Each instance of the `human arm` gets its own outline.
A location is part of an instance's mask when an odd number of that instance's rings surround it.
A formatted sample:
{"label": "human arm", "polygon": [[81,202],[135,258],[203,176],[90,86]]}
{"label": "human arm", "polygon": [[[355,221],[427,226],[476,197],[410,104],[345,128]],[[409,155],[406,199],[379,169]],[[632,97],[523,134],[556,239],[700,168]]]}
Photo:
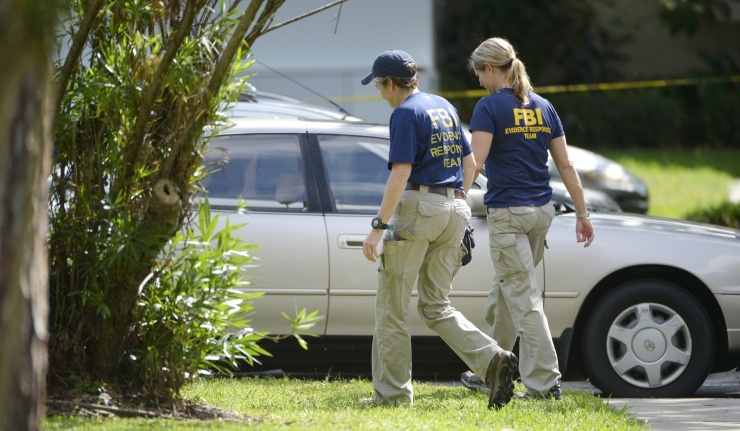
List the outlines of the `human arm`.
{"label": "human arm", "polygon": [[[392,163],[391,172],[387,181],[381,205],[378,211],[377,215],[383,223],[388,223],[399,203],[406,187],[413,166],[409,163]],[[377,251],[377,246],[382,238],[384,230],[373,228],[363,242],[363,252],[367,260],[375,262],[379,255]]]}
{"label": "human arm", "polygon": [[[569,159],[565,135],[552,139],[550,143],[550,153],[561,176],[564,184],[574,203],[577,214],[587,214],[587,209],[582,184],[575,168]],[[577,218],[576,229],[577,243],[585,243],[583,247],[588,247],[592,242],[595,236],[594,228],[589,217]]]}
{"label": "human arm", "polygon": [[487,158],[491,148],[493,137],[493,133],[476,130],[472,132],[471,144],[473,152],[474,160],[477,164],[475,168],[471,183],[477,178],[480,173],[485,161]]}
{"label": "human arm", "polygon": [[463,158],[463,178],[464,194],[468,192],[475,178],[478,174],[476,162],[473,152]]}

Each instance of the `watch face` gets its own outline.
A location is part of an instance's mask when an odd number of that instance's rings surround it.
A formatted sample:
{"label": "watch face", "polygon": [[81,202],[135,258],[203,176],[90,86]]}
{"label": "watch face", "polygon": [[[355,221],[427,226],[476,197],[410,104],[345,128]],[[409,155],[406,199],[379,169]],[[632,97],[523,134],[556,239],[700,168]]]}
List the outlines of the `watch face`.
{"label": "watch face", "polygon": [[383,224],[380,218],[377,217],[373,219],[372,220],[371,224],[373,228],[377,229],[381,228],[381,227]]}

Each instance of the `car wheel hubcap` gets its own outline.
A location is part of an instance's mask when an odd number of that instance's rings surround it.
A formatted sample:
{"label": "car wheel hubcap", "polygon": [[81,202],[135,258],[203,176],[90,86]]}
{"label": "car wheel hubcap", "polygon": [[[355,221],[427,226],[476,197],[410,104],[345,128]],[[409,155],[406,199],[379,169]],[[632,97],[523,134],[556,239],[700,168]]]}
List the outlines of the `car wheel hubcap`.
{"label": "car wheel hubcap", "polygon": [[652,388],[664,386],[672,382],[682,374],[691,357],[692,349],[690,331],[682,317],[674,310],[661,304],[651,303],[641,303],[624,310],[611,324],[607,339],[607,354],[614,371],[623,379],[633,385],[643,388]]}

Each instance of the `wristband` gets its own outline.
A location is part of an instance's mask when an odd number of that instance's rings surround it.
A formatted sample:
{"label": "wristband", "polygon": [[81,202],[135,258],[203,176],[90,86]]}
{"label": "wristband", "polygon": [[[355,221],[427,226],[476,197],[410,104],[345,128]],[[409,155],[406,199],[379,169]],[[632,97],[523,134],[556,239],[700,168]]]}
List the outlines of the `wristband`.
{"label": "wristband", "polygon": [[576,218],[581,219],[585,219],[589,218],[590,214],[588,212],[584,213],[577,213],[576,211]]}

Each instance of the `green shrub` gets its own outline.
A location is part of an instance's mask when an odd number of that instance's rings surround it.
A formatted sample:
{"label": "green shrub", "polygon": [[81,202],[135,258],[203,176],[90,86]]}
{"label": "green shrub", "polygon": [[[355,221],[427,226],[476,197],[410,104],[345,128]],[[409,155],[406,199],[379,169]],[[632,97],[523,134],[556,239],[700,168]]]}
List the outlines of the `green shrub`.
{"label": "green shrub", "polygon": [[686,215],[686,219],[696,221],[734,228],[736,229],[740,229],[740,203],[725,202],[720,205],[695,211]]}
{"label": "green shrub", "polygon": [[740,84],[736,83],[698,86],[697,90],[699,102],[701,109],[701,117],[707,142],[716,148],[724,148],[731,147],[740,148],[740,129],[737,125],[737,114],[740,110]]}
{"label": "green shrub", "polygon": [[614,147],[628,148],[645,147],[656,147],[666,143],[680,142],[682,126],[685,120],[684,110],[673,95],[657,90],[624,90],[603,92],[581,92],[561,94],[554,94],[547,96],[561,117],[569,143],[585,148]]}
{"label": "green shrub", "polygon": [[[240,269],[253,261],[250,251],[258,246],[246,244],[233,234],[241,226],[230,226],[227,217],[224,228],[219,229],[219,215],[212,217],[208,200],[198,206],[197,230],[187,226],[169,242],[159,263],[143,286],[137,310],[139,314],[137,332],[143,350],[136,352],[134,361],[138,375],[147,393],[161,399],[168,399],[176,394],[187,380],[211,369],[227,373],[245,363],[251,365],[259,355],[272,355],[257,344],[266,337],[275,340],[283,337],[269,336],[267,332],[258,332],[249,326],[250,321],[247,317],[253,308],[253,299],[261,297],[262,293],[248,293],[239,289],[249,285]],[[307,314],[303,309],[294,320],[282,313],[292,324],[292,334],[305,349],[307,343],[300,337],[318,321],[317,312]],[[162,388],[171,388],[175,393],[155,393]]]}
{"label": "green shrub", "polygon": [[736,112],[740,112],[740,85],[732,82],[719,83],[700,83],[695,85],[640,89],[542,94],[553,103],[562,120],[569,143],[586,148],[598,149],[609,148],[674,148],[679,147],[694,148],[708,145],[712,148],[740,148],[740,129],[736,125]]}

